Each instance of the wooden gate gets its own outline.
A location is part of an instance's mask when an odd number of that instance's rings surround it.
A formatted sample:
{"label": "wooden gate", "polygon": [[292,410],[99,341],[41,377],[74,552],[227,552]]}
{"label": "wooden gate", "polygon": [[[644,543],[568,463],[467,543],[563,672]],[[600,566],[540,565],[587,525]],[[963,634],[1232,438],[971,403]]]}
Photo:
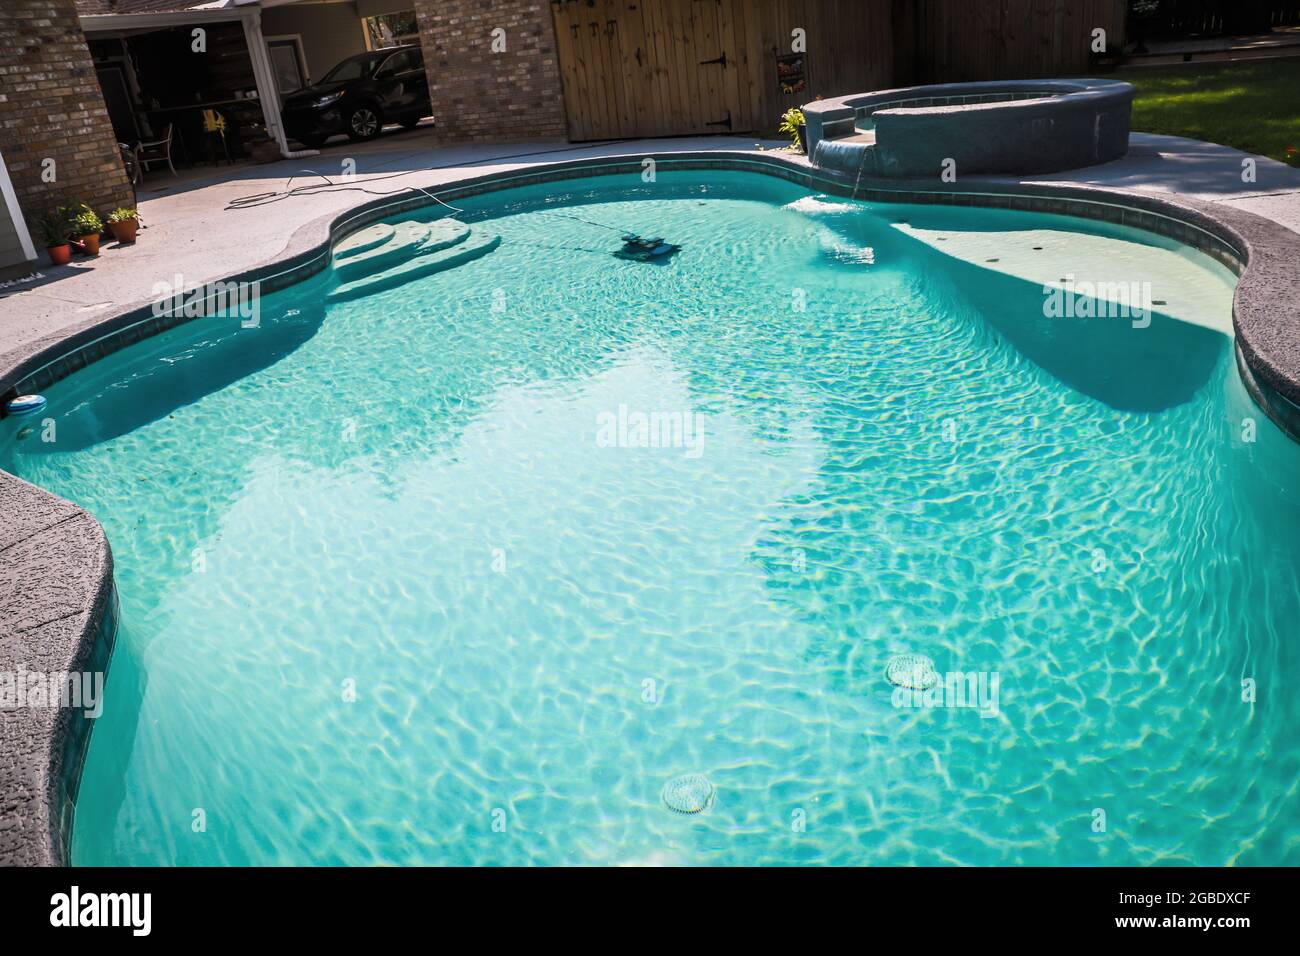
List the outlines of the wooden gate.
{"label": "wooden gate", "polygon": [[[888,87],[896,75],[894,10],[903,0],[551,0],[570,139],[575,141],[735,132],[774,131],[783,112],[813,99]],[[796,58],[794,82],[779,60]],[[795,35],[806,41],[806,56],[794,54]]]}
{"label": "wooden gate", "polygon": [[571,141],[751,131],[762,125],[757,114],[761,94],[750,53],[761,49],[758,21],[747,0],[551,0]]}

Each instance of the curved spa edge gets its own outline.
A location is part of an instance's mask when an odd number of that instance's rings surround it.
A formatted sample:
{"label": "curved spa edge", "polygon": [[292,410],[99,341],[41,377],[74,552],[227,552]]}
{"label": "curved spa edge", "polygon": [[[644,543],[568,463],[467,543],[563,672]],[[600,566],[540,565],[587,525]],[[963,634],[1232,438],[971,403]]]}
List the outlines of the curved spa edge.
{"label": "curved spa edge", "polygon": [[1100,164],[1122,157],[1127,151],[1134,86],[1120,81],[1083,78],[941,84],[890,89],[814,102],[805,106],[809,154],[816,164],[848,173],[884,176],[937,176],[945,163],[959,174],[1024,174],[1052,172]]}

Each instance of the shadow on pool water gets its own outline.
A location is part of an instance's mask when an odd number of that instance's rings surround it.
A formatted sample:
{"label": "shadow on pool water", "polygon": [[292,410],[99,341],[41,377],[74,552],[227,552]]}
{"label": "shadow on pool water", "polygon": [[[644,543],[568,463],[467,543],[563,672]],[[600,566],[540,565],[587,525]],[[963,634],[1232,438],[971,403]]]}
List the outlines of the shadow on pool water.
{"label": "shadow on pool water", "polygon": [[325,317],[324,307],[315,303],[278,316],[261,315],[256,326],[243,327],[238,317],[213,316],[188,322],[132,349],[128,365],[110,361],[91,366],[69,382],[76,390],[57,419],[57,442],[40,442],[24,436],[24,454],[72,453],[130,433],[275,364],[301,347],[318,332]]}

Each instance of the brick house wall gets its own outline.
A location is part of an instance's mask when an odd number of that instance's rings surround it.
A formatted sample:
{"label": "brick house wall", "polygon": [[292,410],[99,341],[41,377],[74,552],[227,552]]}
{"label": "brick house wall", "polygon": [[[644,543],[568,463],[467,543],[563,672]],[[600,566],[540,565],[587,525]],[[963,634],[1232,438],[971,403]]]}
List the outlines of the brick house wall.
{"label": "brick house wall", "polygon": [[[122,163],[84,34],[79,24],[74,0],[3,0],[0,4],[0,144],[16,194],[38,250],[43,244],[35,223],[43,213],[59,205],[86,202],[103,217],[115,207],[133,205],[133,194]],[[43,160],[54,159],[54,182],[42,181]]]}
{"label": "brick house wall", "polygon": [[[433,105],[441,137],[455,141],[552,137],[566,137],[567,127],[552,16],[548,0],[414,0]],[[505,30],[505,52],[492,52],[493,32],[497,29]]]}

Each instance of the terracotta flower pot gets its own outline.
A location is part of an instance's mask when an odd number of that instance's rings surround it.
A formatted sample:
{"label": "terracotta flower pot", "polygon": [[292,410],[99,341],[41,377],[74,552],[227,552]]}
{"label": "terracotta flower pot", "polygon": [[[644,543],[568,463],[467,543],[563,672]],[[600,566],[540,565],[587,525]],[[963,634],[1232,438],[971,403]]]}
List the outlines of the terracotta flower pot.
{"label": "terracotta flower pot", "polygon": [[53,265],[59,265],[68,264],[71,259],[71,246],[67,242],[56,246],[47,247],[47,253]]}
{"label": "terracotta flower pot", "polygon": [[138,228],[138,220],[133,219],[111,222],[107,226],[115,239],[122,244],[130,244],[135,242]]}
{"label": "terracotta flower pot", "polygon": [[100,237],[98,233],[82,235],[80,239],[84,253],[92,256],[98,255],[99,249]]}

